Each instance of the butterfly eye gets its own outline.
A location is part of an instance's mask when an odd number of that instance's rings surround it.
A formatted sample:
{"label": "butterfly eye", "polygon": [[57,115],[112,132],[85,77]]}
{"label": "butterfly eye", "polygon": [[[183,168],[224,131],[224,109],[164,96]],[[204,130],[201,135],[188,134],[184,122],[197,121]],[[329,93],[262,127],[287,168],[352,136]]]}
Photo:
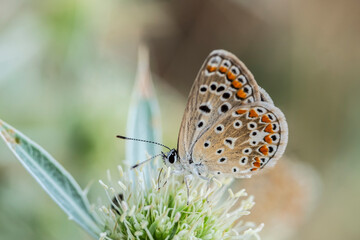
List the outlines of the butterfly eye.
{"label": "butterfly eye", "polygon": [[168,160],[170,164],[174,164],[176,161],[176,156],[175,152],[173,152],[169,155]]}

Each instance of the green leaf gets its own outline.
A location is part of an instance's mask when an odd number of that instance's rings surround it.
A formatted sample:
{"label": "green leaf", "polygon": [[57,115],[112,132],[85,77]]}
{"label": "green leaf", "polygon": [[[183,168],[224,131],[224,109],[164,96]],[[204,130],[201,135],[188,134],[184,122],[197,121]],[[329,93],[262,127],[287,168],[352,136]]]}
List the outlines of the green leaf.
{"label": "green leaf", "polygon": [[97,240],[99,237],[101,224],[99,223],[98,218],[93,211],[91,211],[89,203],[85,193],[81,189],[77,182],[73,178],[52,156],[41,147],[25,136],[17,130],[4,122],[0,120],[0,134],[8,146],[26,169],[50,196],[62,209],[70,218],[76,222],[92,236]]}
{"label": "green leaf", "polygon": [[[127,136],[130,137],[142,139],[150,141],[160,142],[161,131],[160,128],[160,116],[158,103],[154,91],[150,72],[148,50],[144,47],[140,47],[139,52],[137,79],[133,91],[132,98],[132,102],[129,110],[129,114],[127,126]],[[131,166],[143,161],[150,157],[160,153],[161,149],[158,145],[130,140],[126,142],[126,163]],[[147,186],[150,187],[150,178],[155,169],[154,160],[144,165],[142,170]],[[132,173],[132,177],[134,177],[134,173]]]}

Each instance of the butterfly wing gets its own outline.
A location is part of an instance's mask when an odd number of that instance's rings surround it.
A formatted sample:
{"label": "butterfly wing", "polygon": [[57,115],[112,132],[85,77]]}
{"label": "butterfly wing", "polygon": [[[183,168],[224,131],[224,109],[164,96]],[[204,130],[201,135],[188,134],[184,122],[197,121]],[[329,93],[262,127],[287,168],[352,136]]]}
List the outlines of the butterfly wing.
{"label": "butterfly wing", "polygon": [[195,142],[214,122],[233,108],[245,104],[260,101],[260,93],[259,88],[252,74],[242,62],[235,55],[223,50],[214,50],[207,58],[201,68],[193,85],[189,95],[188,101],[182,121],[179,134],[178,143],[178,153],[183,164],[187,164],[191,157],[191,153]]}
{"label": "butterfly wing", "polygon": [[260,95],[261,101],[266,102],[272,105],[274,105],[274,103],[270,96],[264,89],[259,86]]}
{"label": "butterfly wing", "polygon": [[236,177],[241,177],[248,176],[265,167],[265,165],[273,165],[282,155],[286,147],[288,139],[288,130],[286,120],[282,112],[275,106],[266,102],[261,101],[234,108],[220,118],[199,138],[194,147],[193,156],[194,164],[200,165],[205,167],[207,172],[217,175],[230,175]]}

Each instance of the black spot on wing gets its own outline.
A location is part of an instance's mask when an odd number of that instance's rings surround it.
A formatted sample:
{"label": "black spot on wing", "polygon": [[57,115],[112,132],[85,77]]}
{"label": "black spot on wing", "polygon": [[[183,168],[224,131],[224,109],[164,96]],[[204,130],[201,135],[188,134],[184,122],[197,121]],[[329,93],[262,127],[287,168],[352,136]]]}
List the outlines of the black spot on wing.
{"label": "black spot on wing", "polygon": [[199,110],[203,111],[201,112],[210,113],[211,111],[211,109],[206,105],[201,105],[199,108]]}

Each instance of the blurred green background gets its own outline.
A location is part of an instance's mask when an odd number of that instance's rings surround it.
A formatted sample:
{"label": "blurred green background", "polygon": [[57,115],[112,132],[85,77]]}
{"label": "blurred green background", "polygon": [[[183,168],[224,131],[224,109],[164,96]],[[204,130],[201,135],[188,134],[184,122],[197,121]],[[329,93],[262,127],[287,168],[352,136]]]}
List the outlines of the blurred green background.
{"label": "blurred green background", "polygon": [[[323,183],[318,202],[310,216],[291,239],[360,239],[359,217],[360,149],[359,104],[360,76],[360,2],[356,0],[337,1],[333,0],[243,0],[113,1],[39,1],[5,0],[0,2],[0,118],[14,126],[48,150],[84,187],[93,181],[90,197],[94,203],[101,189],[96,182],[105,176],[106,169],[114,169],[124,157],[124,142],[115,139],[115,135],[125,133],[128,107],[136,72],[138,46],[142,42],[150,48],[150,62],[162,115],[163,143],[176,147],[178,130],[189,90],[199,69],[208,53],[214,49],[225,49],[232,52],[245,62],[261,86],[265,88],[287,117],[290,131],[287,154],[313,166]],[[23,168],[4,143],[0,143],[0,239],[91,239],[68,218]]]}

